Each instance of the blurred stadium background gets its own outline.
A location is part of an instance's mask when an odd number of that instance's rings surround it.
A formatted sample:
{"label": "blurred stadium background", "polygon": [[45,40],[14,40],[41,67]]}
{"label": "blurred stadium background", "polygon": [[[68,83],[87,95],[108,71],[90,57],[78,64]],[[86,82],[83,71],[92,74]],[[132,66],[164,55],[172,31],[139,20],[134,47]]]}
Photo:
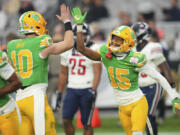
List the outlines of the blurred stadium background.
{"label": "blurred stadium background", "polygon": [[[57,20],[55,15],[59,13],[59,5],[64,2],[72,8],[75,7],[80,7],[84,11],[88,11],[86,22],[90,24],[91,32],[92,32],[91,37],[95,43],[100,45],[105,44],[112,29],[120,25],[130,25],[137,21],[147,21],[152,29],[155,30],[165,52],[165,55],[168,61],[173,76],[176,82],[177,90],[179,92],[180,68],[179,64],[180,62],[180,0],[0,0],[0,50],[6,50],[6,45],[8,41],[21,37],[18,32],[18,18],[23,13],[30,10],[35,10],[43,14],[47,22],[48,33],[53,37],[54,43],[63,39],[63,25]],[[101,80],[98,90],[98,95],[96,105],[99,109],[102,125],[101,127],[95,129],[95,134],[100,135],[117,135],[118,133],[123,131],[119,122],[117,110],[117,105],[110,85],[107,79],[105,71],[103,70]],[[171,109],[171,104],[168,97],[164,94],[165,107],[164,116],[157,112],[159,125],[160,135],[180,135],[180,114],[178,111],[177,115],[173,115]],[[53,109],[55,108],[56,94],[59,70],[59,56],[50,56],[49,75],[49,87],[47,92],[49,101]],[[54,112],[57,120],[57,131],[63,134],[63,128],[61,124],[60,112]],[[81,130],[77,129],[77,132],[81,134]],[[165,133],[170,132],[172,133]]]}

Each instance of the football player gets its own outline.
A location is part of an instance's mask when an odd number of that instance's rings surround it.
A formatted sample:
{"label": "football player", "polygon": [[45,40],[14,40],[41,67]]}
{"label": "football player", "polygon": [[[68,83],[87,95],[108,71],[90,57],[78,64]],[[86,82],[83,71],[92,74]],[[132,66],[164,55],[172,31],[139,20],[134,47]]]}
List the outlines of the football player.
{"label": "football player", "polygon": [[98,61],[102,61],[106,68],[110,82],[114,90],[119,107],[119,117],[127,135],[142,135],[145,129],[147,118],[148,108],[148,104],[146,99],[144,95],[140,89],[138,85],[138,79],[139,71],[149,75],[155,79],[158,80],[162,87],[166,89],[173,101],[180,96],[173,90],[165,78],[153,68],[147,64],[146,58],[145,54],[138,52],[133,51],[132,49],[135,45],[136,41],[136,36],[134,32],[130,27],[126,26],[121,26],[116,28],[111,32],[109,42],[105,45],[101,46],[98,52],[92,50],[84,46],[83,47],[82,28],[82,24],[87,13],[87,11],[83,16],[79,8],[74,8],[72,13],[74,20],[78,26],[77,27],[77,47],[79,52],[86,56],[90,59]]}
{"label": "football player", "polygon": [[40,13],[33,11],[26,12],[22,14],[19,20],[20,29],[19,30],[20,33],[25,35],[25,38],[23,39],[14,40],[8,43],[8,55],[14,67],[22,82],[23,86],[21,90],[18,90],[16,98],[17,103],[20,110],[23,118],[22,123],[21,134],[24,135],[50,135],[48,134],[55,135],[56,133],[55,126],[55,122],[54,118],[53,113],[48,103],[46,95],[46,91],[48,83],[48,56],[51,54],[58,54],[67,50],[73,47],[73,34],[70,19],[70,12],[68,7],[64,3],[60,7],[60,11],[61,15],[59,17],[57,14],[57,18],[64,23],[65,29],[65,34],[64,41],[52,44],[52,40],[50,36],[46,34],[47,30],[46,29],[46,21]]}
{"label": "football player", "polygon": [[15,101],[9,94],[10,93],[14,91],[15,91],[21,87],[21,81],[20,81],[11,65],[8,62],[8,58],[5,52],[1,51],[0,52],[0,133],[3,135],[19,135],[20,120],[20,116],[18,116],[18,113]]}
{"label": "football player", "polygon": [[[159,42],[155,42],[149,41],[151,37],[151,30],[148,24],[143,22],[139,22],[132,25],[132,29],[134,30],[137,37],[137,42],[136,47],[135,45],[137,51],[146,54],[147,63],[152,66],[158,71],[164,75],[170,84],[172,88],[175,88],[175,84],[173,80],[165,58],[163,54],[163,52],[161,44]],[[162,96],[163,92],[162,90],[163,90],[159,83],[154,79],[145,74],[141,73],[139,75],[139,84],[140,88],[143,92],[148,102],[149,108],[148,113],[148,117],[149,119],[153,130],[152,130],[154,135],[157,135],[158,131],[157,132],[157,127],[155,117],[155,115],[157,107],[159,101]],[[147,127],[147,135],[150,135],[149,129]]]}
{"label": "football player", "polygon": [[[93,129],[91,126],[91,120],[93,112],[95,101],[96,95],[96,90],[100,79],[101,69],[101,63],[93,61],[84,56],[80,53],[77,50],[76,45],[76,41],[73,49],[66,52],[61,55],[61,62],[59,82],[59,90],[58,99],[57,103],[60,104],[61,99],[63,90],[67,82],[67,91],[64,98],[63,106],[62,110],[63,114],[63,121],[66,135],[74,135],[75,131],[74,132],[74,127],[72,123],[74,116],[78,109],[80,109],[81,114],[81,118],[84,128],[84,135],[93,135]],[[89,26],[85,23],[83,23],[82,31],[83,35],[83,42],[84,40],[86,46],[92,49],[96,49],[96,45],[92,42],[90,40],[90,33]],[[73,31],[75,36],[75,42],[76,40],[77,26],[76,23],[73,27]]]}

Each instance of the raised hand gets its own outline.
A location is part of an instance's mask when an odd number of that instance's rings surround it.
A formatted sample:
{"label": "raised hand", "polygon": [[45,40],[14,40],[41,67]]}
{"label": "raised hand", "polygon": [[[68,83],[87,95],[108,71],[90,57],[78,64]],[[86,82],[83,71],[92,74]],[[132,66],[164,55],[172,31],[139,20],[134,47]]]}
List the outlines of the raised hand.
{"label": "raised hand", "polygon": [[87,14],[87,10],[84,14],[83,16],[82,13],[80,9],[81,8],[73,8],[72,12],[71,12],[74,20],[77,25],[80,25],[84,23],[85,18]]}
{"label": "raised hand", "polygon": [[69,8],[64,4],[63,3],[60,7],[60,11],[61,15],[59,16],[60,15],[56,15],[58,19],[64,23],[66,21],[70,21],[71,17]]}

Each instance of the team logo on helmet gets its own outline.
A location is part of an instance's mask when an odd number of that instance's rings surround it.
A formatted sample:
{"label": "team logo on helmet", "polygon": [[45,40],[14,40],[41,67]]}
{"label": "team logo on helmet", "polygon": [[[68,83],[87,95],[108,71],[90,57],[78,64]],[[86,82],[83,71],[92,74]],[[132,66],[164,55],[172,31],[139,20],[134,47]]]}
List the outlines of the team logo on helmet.
{"label": "team logo on helmet", "polygon": [[[89,26],[87,23],[83,23],[82,32],[82,33],[86,35],[85,42],[84,40],[85,44],[86,46],[89,41],[90,41],[91,37],[91,34]],[[76,41],[77,35],[77,26],[75,23],[72,28],[74,34],[74,38]]]}
{"label": "team logo on helmet", "polygon": [[24,12],[26,13],[22,14],[19,20],[19,32],[22,34],[36,33],[37,35],[41,35],[46,34],[47,30],[46,29],[46,24],[47,24],[43,16],[39,13],[35,11],[27,11],[29,12]]}

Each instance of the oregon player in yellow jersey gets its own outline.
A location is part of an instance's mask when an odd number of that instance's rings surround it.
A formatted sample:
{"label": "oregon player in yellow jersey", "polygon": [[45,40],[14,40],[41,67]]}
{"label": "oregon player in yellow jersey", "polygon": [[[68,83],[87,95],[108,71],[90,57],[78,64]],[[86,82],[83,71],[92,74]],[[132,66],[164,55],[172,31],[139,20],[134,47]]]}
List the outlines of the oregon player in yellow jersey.
{"label": "oregon player in yellow jersey", "polygon": [[18,118],[18,114],[16,110],[16,104],[12,97],[7,93],[9,93],[14,91],[20,88],[21,86],[21,82],[18,78],[14,70],[10,64],[8,62],[8,58],[5,52],[1,51],[0,52],[0,133],[3,135],[18,135],[19,128],[20,122],[20,118]]}
{"label": "oregon player in yellow jersey", "polygon": [[55,126],[55,122],[54,118],[53,113],[47,101],[46,92],[47,87],[48,83],[48,56],[51,54],[58,54],[72,48],[73,46],[73,36],[70,19],[70,13],[69,9],[66,5],[62,4],[60,7],[61,16],[57,16],[60,21],[64,22],[65,28],[65,34],[64,41],[52,44],[52,40],[50,36],[46,34],[46,22],[42,15],[37,12],[33,11],[26,12],[20,17],[19,21],[20,29],[19,28],[20,33],[24,34],[26,38],[22,39],[14,40],[8,43],[8,55],[16,71],[22,82],[23,87],[17,92],[16,99],[19,108],[22,116],[21,135],[55,135],[56,133]]}
{"label": "oregon player in yellow jersey", "polygon": [[127,135],[143,135],[145,128],[147,119],[148,107],[147,101],[141,90],[139,89],[138,82],[138,75],[140,71],[149,75],[155,79],[159,81],[162,87],[166,88],[172,99],[179,97],[179,95],[174,91],[173,91],[171,87],[165,78],[158,73],[155,69],[146,64],[146,55],[141,53],[132,51],[131,48],[133,48],[136,42],[136,37],[134,31],[130,27],[126,26],[121,26],[116,28],[111,32],[109,41],[107,45],[103,45],[98,52],[96,52],[84,46],[82,35],[82,24],[86,14],[86,12],[83,16],[79,8],[74,8],[72,13],[74,20],[78,26],[77,27],[77,47],[79,52],[91,59],[98,61],[102,61],[106,68],[110,82],[114,90],[119,107],[119,114],[120,120],[124,128]]}

